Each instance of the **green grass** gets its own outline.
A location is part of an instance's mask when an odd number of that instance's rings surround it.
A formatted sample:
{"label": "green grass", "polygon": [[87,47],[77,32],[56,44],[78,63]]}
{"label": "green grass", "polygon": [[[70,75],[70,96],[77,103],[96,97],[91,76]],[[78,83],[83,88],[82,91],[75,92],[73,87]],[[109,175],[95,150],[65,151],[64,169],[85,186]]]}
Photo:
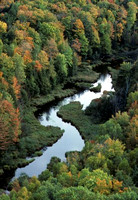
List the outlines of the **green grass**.
{"label": "green grass", "polygon": [[70,122],[77,128],[84,139],[87,140],[94,139],[94,138],[98,131],[98,125],[92,124],[92,122],[89,116],[85,115],[83,110],[80,109],[82,109],[82,105],[78,102],[72,102],[69,104],[61,107],[58,113],[58,116],[62,118],[65,121]]}
{"label": "green grass", "polygon": [[72,77],[71,80],[73,82],[82,82],[91,83],[96,82],[99,76],[99,73],[96,73],[96,72],[92,70],[92,66],[88,65],[90,66],[80,66],[79,71],[78,69],[77,75]]}
{"label": "green grass", "polygon": [[91,84],[92,83],[82,82],[76,82],[75,85],[76,87],[83,90],[88,89],[90,88]]}
{"label": "green grass", "polygon": [[48,103],[53,101],[55,100],[59,100],[69,96],[71,96],[76,93],[77,93],[77,90],[75,88],[71,89],[63,89],[63,88],[58,86],[56,89],[52,90],[50,94],[42,96],[38,96],[38,97],[32,99],[31,102],[31,106],[38,107],[36,106],[41,106]]}
{"label": "green grass", "polygon": [[41,150],[40,151],[36,151],[33,155],[33,157],[37,157],[42,155],[43,153]]}
{"label": "green grass", "polygon": [[90,88],[90,91],[96,92],[100,92],[101,90],[101,83],[97,83],[99,84],[95,87]]}
{"label": "green grass", "polygon": [[31,154],[35,152],[37,150],[39,150],[45,146],[49,146],[53,144],[62,136],[64,131],[62,130],[58,127],[48,126],[46,127],[41,125],[40,123],[35,117],[32,110],[30,109],[31,110],[26,110],[25,113],[22,123],[23,135],[21,135],[20,141],[20,145],[19,145],[21,149],[23,148],[26,153],[27,154]]}

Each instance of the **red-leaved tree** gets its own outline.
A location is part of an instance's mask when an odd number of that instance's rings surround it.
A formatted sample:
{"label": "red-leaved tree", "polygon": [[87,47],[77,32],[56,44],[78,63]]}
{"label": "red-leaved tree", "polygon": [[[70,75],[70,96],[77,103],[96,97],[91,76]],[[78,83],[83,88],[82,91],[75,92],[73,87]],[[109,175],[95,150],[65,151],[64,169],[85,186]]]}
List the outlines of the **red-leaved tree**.
{"label": "red-leaved tree", "polygon": [[0,103],[0,150],[6,150],[10,144],[12,144],[18,141],[18,137],[20,133],[20,126],[19,113],[19,109],[15,109],[12,104],[8,101],[6,100],[2,100],[1,98]]}

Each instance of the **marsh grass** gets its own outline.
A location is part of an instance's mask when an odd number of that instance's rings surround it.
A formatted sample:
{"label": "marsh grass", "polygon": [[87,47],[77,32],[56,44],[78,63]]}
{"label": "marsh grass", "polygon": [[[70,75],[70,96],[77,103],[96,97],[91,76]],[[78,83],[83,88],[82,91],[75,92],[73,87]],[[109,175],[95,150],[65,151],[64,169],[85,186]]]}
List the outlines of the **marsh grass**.
{"label": "marsh grass", "polygon": [[92,122],[89,116],[85,115],[84,111],[82,109],[82,104],[81,106],[80,102],[72,102],[69,104],[61,107],[58,113],[58,116],[62,118],[64,121],[71,122],[71,124],[75,126],[79,131],[82,137],[86,140],[94,139],[94,138],[98,131],[99,126],[95,124],[92,124]]}
{"label": "marsh grass", "polygon": [[100,92],[101,90],[101,83],[97,83],[99,84],[95,87],[91,87],[90,90],[90,91],[95,92]]}

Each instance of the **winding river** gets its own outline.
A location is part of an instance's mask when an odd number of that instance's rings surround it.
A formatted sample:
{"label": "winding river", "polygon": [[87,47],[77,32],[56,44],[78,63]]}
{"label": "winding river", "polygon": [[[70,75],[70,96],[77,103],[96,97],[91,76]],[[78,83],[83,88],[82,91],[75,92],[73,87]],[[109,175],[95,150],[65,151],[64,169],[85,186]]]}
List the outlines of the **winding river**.
{"label": "winding river", "polygon": [[15,175],[12,180],[19,177],[21,173],[25,173],[30,177],[34,175],[37,176],[43,171],[46,169],[47,165],[50,161],[51,157],[55,156],[60,158],[63,161],[65,161],[65,153],[68,151],[75,151],[73,150],[81,151],[84,146],[84,141],[81,136],[77,129],[69,123],[64,122],[62,119],[57,116],[57,112],[59,111],[60,107],[69,103],[72,101],[78,101],[83,105],[83,109],[85,109],[90,103],[92,99],[98,98],[102,95],[104,90],[111,91],[115,91],[112,89],[111,76],[108,74],[102,74],[96,83],[92,85],[97,86],[100,82],[102,86],[101,92],[97,93],[92,92],[88,90],[86,90],[83,92],[74,95],[70,97],[65,98],[49,108],[46,108],[43,112],[39,114],[38,119],[42,125],[46,126],[50,125],[59,127],[65,131],[63,135],[56,143],[49,147],[43,149],[43,155],[39,157],[35,157],[35,160],[31,163],[25,167],[19,168],[15,171]]}

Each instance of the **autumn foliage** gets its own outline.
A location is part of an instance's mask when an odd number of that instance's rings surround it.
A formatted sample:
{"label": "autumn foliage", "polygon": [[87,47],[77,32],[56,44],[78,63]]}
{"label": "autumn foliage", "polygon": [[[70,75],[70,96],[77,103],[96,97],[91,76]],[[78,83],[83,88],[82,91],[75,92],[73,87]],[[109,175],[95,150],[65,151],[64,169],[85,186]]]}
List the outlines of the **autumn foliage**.
{"label": "autumn foliage", "polygon": [[15,109],[11,103],[6,100],[2,100],[1,98],[0,103],[0,150],[6,150],[10,144],[12,144],[18,141],[18,137],[20,133],[20,128],[19,113],[19,109]]}
{"label": "autumn foliage", "polygon": [[[103,61],[105,65],[114,63],[117,56],[117,62],[126,59],[131,61],[125,64],[121,75],[114,72],[115,77],[113,79],[114,88],[122,82],[127,85],[125,92],[124,90],[126,104],[125,112],[119,111],[110,118],[115,105],[117,108],[116,93],[110,95],[114,97],[112,102],[109,92],[104,92],[104,96],[108,97],[95,99],[85,111],[84,116],[88,114],[90,119],[93,117],[92,122],[94,134],[90,132],[89,120],[83,120],[80,125],[84,126],[86,136],[85,141],[89,140],[82,152],[74,152],[67,156],[67,163],[58,163],[56,166],[52,165],[53,174],[46,187],[44,182],[42,189],[37,177],[29,180],[25,180],[21,186],[17,180],[15,183],[15,193],[8,198],[17,199],[42,199],[54,199],[59,200],[64,199],[68,200],[93,199],[100,200],[99,196],[87,198],[82,196],[88,191],[92,194],[106,195],[109,196],[116,193],[120,194],[125,193],[125,188],[137,185],[136,149],[138,138],[138,94],[134,91],[137,87],[137,70],[131,71],[128,70],[132,63],[138,39],[136,18],[137,16],[137,7],[136,0],[59,0],[1,0],[0,3],[0,157],[0,173],[5,170],[5,164],[9,169],[13,164],[15,156],[18,161],[15,163],[14,168],[18,167],[21,159],[33,153],[36,149],[40,149],[46,143],[52,143],[54,137],[59,137],[58,133],[54,134],[45,131],[45,127],[40,126],[34,117],[32,105],[42,104],[50,99],[61,97],[58,91],[61,85],[64,90],[69,86],[74,88],[83,81],[83,74],[86,82],[88,76],[86,74],[96,69],[95,66],[103,67]],[[57,199],[52,193],[53,190],[59,192]],[[76,198],[76,188],[80,193],[78,198]],[[36,196],[31,196],[34,192],[38,192]],[[129,51],[131,51],[130,56],[126,56]],[[133,68],[137,68],[137,61]],[[122,86],[120,90],[123,91],[124,85]],[[99,116],[99,121],[94,120]],[[126,94],[132,91],[131,95]],[[121,199],[117,197],[111,199]],[[134,73],[135,77],[131,78]],[[52,90],[56,90],[55,94]],[[59,183],[55,186],[55,182]],[[44,99],[41,100],[42,95]]]}
{"label": "autumn foliage", "polygon": [[16,77],[13,77],[13,89],[16,96],[16,99],[19,99],[20,97],[20,87],[22,86],[20,86]]}

